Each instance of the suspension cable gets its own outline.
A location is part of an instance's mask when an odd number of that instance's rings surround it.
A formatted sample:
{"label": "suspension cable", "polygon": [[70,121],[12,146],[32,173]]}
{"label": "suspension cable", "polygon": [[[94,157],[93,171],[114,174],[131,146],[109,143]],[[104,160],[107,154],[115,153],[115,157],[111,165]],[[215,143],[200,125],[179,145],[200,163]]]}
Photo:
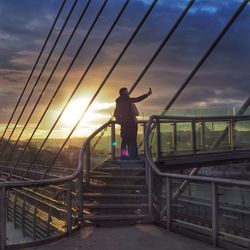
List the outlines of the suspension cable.
{"label": "suspension cable", "polygon": [[[165,38],[160,45],[143,70],[136,80],[132,86],[129,91],[129,94],[133,94],[132,93],[138,85],[143,77],[146,73],[150,67],[161,51],[172,36],[177,29],[184,18],[196,0],[191,0],[189,2],[184,10],[176,22],[168,33]],[[96,146],[104,134],[105,132],[105,130],[104,129],[104,133],[100,135],[96,142],[95,143],[92,147],[92,149],[95,149]],[[113,116],[113,114],[110,119],[111,122]]]}
{"label": "suspension cable", "polygon": [[[43,177],[45,176],[57,159],[59,155],[68,141],[75,130],[90,107],[101,90],[107,81],[119,62],[132,42],[139,31],[154,8],[154,7],[158,1],[159,0],[154,0],[151,4],[144,16],[134,31],[132,35],[125,46],[120,54],[114,63],[106,76],[99,86],[89,103],[83,113],[74,126],[64,142],[57,153],[55,157],[52,161],[51,163],[45,171]],[[32,162],[34,163],[37,157],[37,155]]]}
{"label": "suspension cable", "polygon": [[8,145],[15,130],[29,102],[34,91],[37,86],[40,79],[51,57],[58,42],[64,30],[75,7],[78,0],[74,0],[74,2],[66,19],[61,30],[60,31],[58,36],[47,58],[37,79],[31,91],[19,116],[6,143],[1,153],[0,157],[2,157]]}
{"label": "suspension cable", "polygon": [[[63,83],[65,79],[73,65],[81,51],[86,41],[96,24],[104,9],[108,1],[109,0],[105,0],[102,5],[92,24],[79,48],[76,53],[72,61],[66,71],[56,91],[54,94],[53,98],[51,98],[50,102],[47,107],[46,112],[49,108],[49,107],[53,101],[53,100],[55,96],[59,90],[60,87]],[[27,175],[26,174],[32,166],[33,163],[39,154],[48,138],[53,129],[51,129],[45,139],[35,156],[30,165],[27,169],[23,176]],[[17,165],[17,163],[9,176],[10,178],[11,176]],[[45,113],[44,114],[45,116]]]}
{"label": "suspension cable", "polygon": [[179,26],[182,21],[192,6],[194,4],[195,0],[191,0],[186,7],[172,28],[163,41],[158,48],[155,53],[150,60],[141,73],[130,89],[129,92],[129,94],[131,94],[143,77],[154,61],[166,44],[172,36],[176,30]]}
{"label": "suspension cable", "polygon": [[[55,122],[54,123],[54,127],[58,121],[61,117],[67,106],[80,86],[82,82],[85,77],[96,59],[103,47],[109,37],[126,8],[130,0],[126,0],[126,1],[109,30],[106,35],[99,47],[88,66],[81,77],[76,86],[74,90],[66,102],[63,108]],[[50,106],[50,105],[55,97],[56,91],[55,93],[49,104],[43,114],[36,126],[36,127],[29,139],[24,149],[18,159],[16,163],[16,165],[18,165],[24,154],[26,150],[34,135],[43,119]]]}
{"label": "suspension cable", "polygon": [[1,143],[6,133],[13,118],[20,103],[22,98],[34,72],[41,57],[48,42],[56,24],[63,9],[65,5],[66,1],[67,0],[63,0],[63,1],[58,12],[56,17],[51,27],[46,39],[38,56],[33,67],[29,76],[27,80],[20,96],[17,102],[9,120],[5,129],[0,139],[0,143]]}
{"label": "suspension cable", "polygon": [[[244,0],[240,6],[231,18],[222,31],[210,48],[201,60],[193,70],[189,76],[183,84],[176,93],[175,95],[168,104],[162,112],[161,114],[164,115],[170,108],[174,103],[178,97],[182,92],[185,88],[189,82],[199,69],[216,46],[238,17],[247,5],[249,1],[250,0]],[[175,200],[183,191],[186,187],[188,183],[187,181],[184,181],[178,188],[177,192],[174,195]],[[238,115],[239,115],[243,114],[249,105],[250,103],[250,98],[248,98],[241,108],[237,114]],[[195,175],[199,172],[199,168],[194,168],[190,173],[191,175]],[[224,134],[217,140],[219,144],[219,141],[221,137],[222,139],[223,135]]]}
{"label": "suspension cable", "polygon": [[[21,137],[31,118],[36,109],[48,86],[53,75],[57,68],[71,41],[86,12],[88,8],[90,1],[91,0],[89,0],[78,19],[77,23],[72,31],[70,36],[65,46],[52,71],[48,79],[41,92],[39,97],[36,102],[36,103],[31,112],[17,140],[16,141],[14,146],[11,152],[7,161],[9,161],[16,148],[17,144]],[[65,76],[58,86],[55,93],[57,93],[63,83],[65,78],[68,73],[68,71],[65,75]],[[52,102],[55,96],[55,94],[54,94],[50,101],[50,103]],[[49,104],[46,109],[47,111],[49,106]],[[44,116],[46,111],[43,112]]]}
{"label": "suspension cable", "polygon": [[247,5],[249,1],[250,0],[244,0],[240,6],[228,22],[224,28],[207,51],[199,62],[195,67],[187,78],[178,90],[174,96],[166,106],[162,112],[161,111],[161,115],[164,115],[170,108],[174,103],[179,96],[189,83],[193,77],[204,63],[207,59],[211,53],[220,41],[224,36],[229,29],[237,18]]}

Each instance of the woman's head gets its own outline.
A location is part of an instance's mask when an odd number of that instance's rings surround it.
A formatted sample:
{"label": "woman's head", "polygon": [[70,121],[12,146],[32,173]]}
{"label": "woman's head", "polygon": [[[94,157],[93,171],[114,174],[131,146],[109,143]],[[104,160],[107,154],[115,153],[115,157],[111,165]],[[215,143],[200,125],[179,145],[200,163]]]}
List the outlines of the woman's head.
{"label": "woman's head", "polygon": [[129,95],[128,90],[128,89],[124,87],[120,89],[119,92],[120,95]]}

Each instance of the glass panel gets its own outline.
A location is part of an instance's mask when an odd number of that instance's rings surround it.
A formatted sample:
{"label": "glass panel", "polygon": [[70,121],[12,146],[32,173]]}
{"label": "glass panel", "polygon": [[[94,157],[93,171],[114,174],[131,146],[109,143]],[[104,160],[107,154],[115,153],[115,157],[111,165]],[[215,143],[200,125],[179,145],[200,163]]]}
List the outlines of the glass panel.
{"label": "glass panel", "polygon": [[[230,149],[229,132],[227,128],[228,128],[228,122],[221,121],[219,122],[197,122],[196,125],[196,142],[198,151],[207,152],[211,151],[226,150]],[[220,141],[216,146],[215,148],[215,143],[217,142]]]}
{"label": "glass panel", "polygon": [[7,192],[7,230],[7,244],[9,245],[37,241],[57,236],[65,232],[66,232],[66,201],[64,185],[51,186],[31,188],[21,188],[9,189]]}
{"label": "glass panel", "polygon": [[[231,243],[237,244],[246,247],[246,242],[240,238],[245,238],[250,240],[250,189],[241,187],[232,186],[228,187],[222,186],[218,186],[219,200],[219,232],[225,236],[225,240],[231,241]],[[235,236],[237,237],[237,241],[235,241]]]}
{"label": "glass panel", "polygon": [[143,157],[144,155],[144,125],[142,123],[138,123],[138,129],[137,138],[137,142],[138,152],[139,156]]}
{"label": "glass panel", "polygon": [[150,131],[149,140],[149,145],[151,154],[153,159],[156,160],[158,156],[157,151],[157,126],[156,128],[155,124],[152,124]]}
{"label": "glass panel", "polygon": [[107,127],[107,128],[103,130],[99,133],[91,140],[90,147],[90,155],[91,169],[95,169],[97,167],[111,156],[111,127]]}
{"label": "glass panel", "polygon": [[161,154],[163,157],[172,154],[176,153],[175,152],[174,140],[173,135],[173,123],[160,123],[160,127],[161,135],[160,137],[161,141]]}
{"label": "glass panel", "polygon": [[235,144],[234,146],[239,149],[249,148],[250,146],[250,121],[238,121],[235,125]]}
{"label": "glass panel", "polygon": [[178,122],[176,125],[177,132],[176,136],[177,150],[178,153],[188,153],[192,152],[192,126],[190,122],[180,123]]}
{"label": "glass panel", "polygon": [[115,147],[116,151],[115,149],[115,154],[117,158],[120,158],[121,154],[121,138],[120,134],[121,132],[121,128],[119,124],[116,124],[115,127]]}

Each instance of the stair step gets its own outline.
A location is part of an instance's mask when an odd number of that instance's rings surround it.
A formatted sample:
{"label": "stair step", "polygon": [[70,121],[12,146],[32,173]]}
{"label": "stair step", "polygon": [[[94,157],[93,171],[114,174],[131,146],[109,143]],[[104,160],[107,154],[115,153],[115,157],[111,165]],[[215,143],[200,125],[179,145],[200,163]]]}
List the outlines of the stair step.
{"label": "stair step", "polygon": [[140,159],[136,160],[109,160],[105,161],[105,164],[109,164],[120,165],[129,165],[134,164],[132,165],[139,164],[143,165],[145,164],[145,160],[143,159]]}
{"label": "stair step", "polygon": [[145,176],[125,176],[109,175],[92,175],[91,178],[95,179],[93,178],[109,179],[117,179],[117,180],[121,179],[125,179],[125,180],[129,179],[132,180],[130,179],[135,180],[144,180],[145,178]]}
{"label": "stair step", "polygon": [[[131,185],[127,184],[129,185],[123,184],[103,184],[91,183],[89,187],[90,188],[92,187],[96,188],[113,189],[136,189],[134,190],[141,189],[147,189],[147,186],[145,185]],[[84,187],[87,188],[88,188],[88,187]]]}
{"label": "stair step", "polygon": [[97,209],[114,208],[121,209],[132,208],[136,209],[141,208],[147,208],[148,206],[148,204],[146,203],[143,203],[139,204],[84,204],[84,208],[93,208]]}
{"label": "stair step", "polygon": [[89,215],[83,216],[82,220],[99,221],[121,221],[134,220],[138,220],[136,221],[147,219],[151,219],[151,216],[147,214],[142,214],[140,215]]}
{"label": "stair step", "polygon": [[114,167],[106,166],[108,167],[103,167],[97,168],[98,172],[99,170],[102,171],[119,171],[117,170],[122,171],[140,171],[145,172],[145,168],[143,167],[130,167],[130,166],[125,168],[121,167]]}
{"label": "stair step", "polygon": [[124,198],[122,199],[127,198],[146,198],[149,196],[146,194],[118,194],[110,193],[112,194],[106,193],[83,193],[84,197],[89,198]]}

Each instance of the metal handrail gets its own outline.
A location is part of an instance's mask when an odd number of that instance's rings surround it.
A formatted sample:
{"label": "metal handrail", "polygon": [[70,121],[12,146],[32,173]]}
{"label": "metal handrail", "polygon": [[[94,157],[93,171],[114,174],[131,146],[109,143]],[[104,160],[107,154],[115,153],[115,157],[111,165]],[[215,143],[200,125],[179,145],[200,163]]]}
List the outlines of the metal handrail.
{"label": "metal handrail", "polygon": [[[210,117],[189,117],[179,116],[173,117],[175,116],[156,116],[156,115],[150,117],[146,130],[145,137],[145,151],[146,159],[154,172],[161,176],[187,180],[201,181],[210,183],[212,182],[217,184],[232,185],[236,185],[241,186],[250,187],[250,181],[246,181],[230,179],[216,178],[212,177],[194,176],[184,175],[180,174],[168,173],[162,172],[156,165],[151,156],[150,150],[149,139],[151,129],[150,129],[155,120],[163,119],[171,121],[174,120],[183,121],[183,120],[187,121],[189,118],[189,121],[199,121],[201,120],[206,121],[204,120],[210,121]],[[224,116],[220,117],[212,117],[212,119],[218,121],[232,119],[239,121],[240,120],[250,120],[250,116],[240,116],[236,117],[228,116]]]}
{"label": "metal handrail", "polygon": [[55,178],[47,180],[45,179],[40,180],[24,181],[17,182],[15,181],[9,181],[2,183],[0,183],[0,188],[3,187],[8,188],[21,187],[40,186],[50,185],[57,184],[61,184],[76,179],[81,173],[83,169],[83,157],[86,150],[89,142],[100,132],[106,127],[110,125],[113,122],[107,122],[91,134],[85,141],[80,151],[79,156],[78,165],[76,171],[72,174],[71,175],[60,178]]}
{"label": "metal handrail", "polygon": [[[36,180],[12,181],[0,182],[0,199],[2,202],[0,209],[0,214],[1,218],[0,225],[2,234],[1,236],[0,243],[1,249],[6,249],[6,223],[5,219],[6,207],[6,190],[11,189],[29,187],[48,186],[59,184],[69,184],[74,180],[79,180],[81,186],[78,191],[82,190],[83,180],[83,159],[86,152],[89,144],[94,137],[104,129],[111,124],[115,123],[114,121],[110,122],[110,121],[103,125],[89,136],[83,144],[79,154],[79,159],[78,163],[77,168],[73,174],[61,178],[57,178]],[[68,199],[66,197],[67,212],[66,210],[67,216],[67,233],[70,233],[72,230],[72,225],[71,204],[71,199],[72,191],[70,185],[67,185],[66,191]],[[78,206],[79,204],[79,215],[78,219],[80,222],[82,210],[82,200],[80,200]],[[58,236],[54,236],[50,238],[56,238],[57,240]],[[39,241],[36,242],[32,244],[39,244]]]}
{"label": "metal handrail", "polygon": [[[88,185],[91,173],[90,156],[91,152],[90,151],[90,143],[97,135],[108,127],[111,127],[111,141],[113,142],[115,139],[115,134],[116,132],[115,127],[116,121],[108,121],[95,131],[87,138],[83,144],[79,154],[79,159],[77,168],[73,174],[60,178],[44,179],[38,180],[34,180],[8,181],[0,183],[0,199],[2,203],[0,207],[0,214],[1,218],[0,222],[1,232],[2,232],[0,242],[1,249],[6,249],[6,223],[4,214],[6,214],[6,208],[7,190],[10,189],[18,193],[21,192],[23,195],[33,199],[37,202],[41,202],[53,209],[55,208],[60,209],[57,211],[63,211],[66,215],[67,219],[66,224],[67,228],[66,233],[69,233],[73,230],[72,227],[72,219],[77,220],[77,225],[81,225],[79,223],[83,217],[83,200],[82,196],[83,188],[84,183]],[[66,206],[61,210],[59,206],[57,208],[58,202],[56,202],[55,206],[44,201],[40,199],[44,196],[36,191],[35,191],[37,187],[46,186],[57,188],[56,184],[62,184],[66,185],[64,191],[66,192],[65,201],[61,204]],[[71,187],[71,182],[78,181],[80,185],[75,193]],[[77,193],[79,194],[79,198],[76,204],[77,210],[71,207],[72,201],[72,197],[77,198]],[[115,145],[111,142],[111,159],[115,159]],[[147,121],[138,121],[138,123],[144,125],[143,134],[145,131],[145,126]],[[45,241],[39,241],[31,242],[31,245],[36,245],[40,244]],[[39,196],[37,197],[33,197],[32,194],[26,193],[24,191],[34,191],[34,194]],[[86,169],[83,169],[85,156],[89,164],[86,164]],[[56,239],[59,237],[58,235],[54,236],[54,235],[49,237],[52,239]],[[78,214],[75,216],[71,213],[78,211]],[[55,202],[53,198],[52,200],[48,197],[47,197],[50,201]],[[27,187],[32,188],[32,190],[26,190]],[[18,188],[22,189],[24,192],[18,190]],[[62,237],[65,233],[62,233],[61,235]],[[85,173],[85,176],[82,174]]]}
{"label": "metal handrail", "polygon": [[[211,220],[212,228],[209,234],[211,236],[213,244],[216,246],[220,244],[219,239],[219,235],[220,235],[218,219],[220,206],[218,196],[219,194],[218,189],[218,185],[231,186],[237,186],[250,188],[250,181],[217,178],[213,177],[195,176],[186,175],[170,173],[165,173],[160,170],[156,165],[152,158],[150,150],[149,138],[151,130],[151,126],[155,126],[153,124],[161,119],[163,120],[165,119],[169,121],[174,119],[176,121],[185,121],[189,120],[192,124],[196,121],[209,121],[211,118],[207,117],[183,117],[161,116],[151,116],[149,120],[145,135],[145,141],[146,167],[146,172],[149,194],[149,198],[148,202],[149,206],[149,210],[152,215],[153,203],[152,172],[154,172],[159,176],[166,178],[166,205],[160,213],[160,216],[162,216],[162,211],[167,212],[167,223],[166,223],[168,231],[172,230],[172,226],[173,218],[172,211],[173,207],[172,206],[176,198],[177,192],[173,193],[173,189],[171,183],[172,179],[180,179],[186,182],[191,181],[196,181],[205,183],[209,183],[211,186]],[[227,120],[234,121],[249,120],[250,116],[239,116],[237,117],[212,117],[215,121]],[[195,225],[191,224],[192,225],[195,229]]]}

